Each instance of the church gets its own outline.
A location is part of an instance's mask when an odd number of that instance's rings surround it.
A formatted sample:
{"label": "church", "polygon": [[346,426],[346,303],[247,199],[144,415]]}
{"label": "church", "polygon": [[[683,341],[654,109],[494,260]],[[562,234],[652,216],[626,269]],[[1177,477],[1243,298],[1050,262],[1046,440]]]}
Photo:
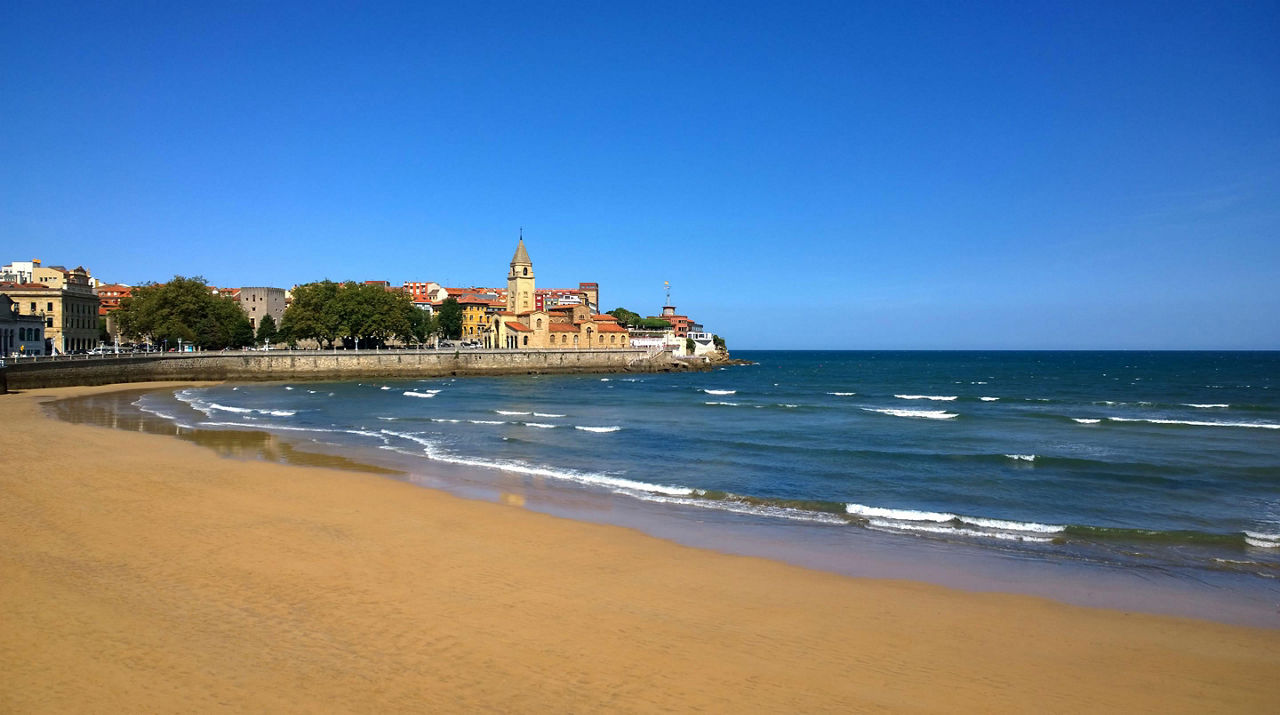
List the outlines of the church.
{"label": "church", "polygon": [[485,341],[488,347],[514,349],[625,349],[630,347],[628,331],[610,315],[594,313],[591,305],[598,305],[598,296],[583,291],[580,302],[568,305],[543,307],[537,299],[533,267],[521,235],[511,263],[507,283],[505,310],[494,313]]}

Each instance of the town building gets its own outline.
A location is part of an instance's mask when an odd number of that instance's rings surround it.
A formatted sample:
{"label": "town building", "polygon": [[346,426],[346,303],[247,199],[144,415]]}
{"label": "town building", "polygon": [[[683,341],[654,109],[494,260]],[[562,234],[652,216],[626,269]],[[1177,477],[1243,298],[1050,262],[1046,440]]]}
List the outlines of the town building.
{"label": "town building", "polygon": [[235,297],[240,307],[249,319],[252,327],[256,332],[264,316],[270,315],[278,329],[281,324],[286,306],[286,292],[283,288],[267,287],[242,287],[237,290]]}
{"label": "town building", "polygon": [[99,336],[98,321],[99,301],[91,286],[89,272],[82,267],[70,270],[59,267],[45,268],[36,265],[32,272],[33,281],[25,283],[0,283],[0,294],[8,296],[17,305],[19,313],[26,316],[37,315],[45,322],[44,337],[50,349],[45,352],[54,354],[84,351],[97,345]]}
{"label": "town building", "polygon": [[628,333],[612,316],[596,314],[591,304],[598,304],[598,285],[581,283],[577,303],[547,307],[545,297],[542,306],[538,306],[535,276],[531,260],[521,237],[510,265],[505,298],[505,310],[493,312],[483,341],[487,347],[518,349],[622,349],[630,347]]}
{"label": "town building", "polygon": [[45,322],[38,313],[25,315],[20,312],[18,303],[9,297],[0,295],[0,357],[40,356],[46,354],[45,332]]}

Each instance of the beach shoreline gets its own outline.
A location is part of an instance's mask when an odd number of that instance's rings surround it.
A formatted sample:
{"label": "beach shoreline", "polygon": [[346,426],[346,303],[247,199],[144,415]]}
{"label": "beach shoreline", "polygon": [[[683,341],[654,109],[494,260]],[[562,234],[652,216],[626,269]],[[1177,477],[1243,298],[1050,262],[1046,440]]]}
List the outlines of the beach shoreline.
{"label": "beach shoreline", "polygon": [[850,578],[762,559],[689,548],[625,528],[563,519],[505,504],[467,500],[376,474],[221,457],[200,446],[163,436],[63,423],[46,414],[41,402],[73,396],[180,384],[136,384],[32,391],[0,397],[4,465],[0,509],[6,587],[0,593],[0,706],[7,710],[153,709],[546,710],[748,709],[753,710],[1127,710],[1264,712],[1280,706],[1271,678],[1280,666],[1280,632],[1189,619],[1078,607],[1025,595],[974,593],[914,582]]}

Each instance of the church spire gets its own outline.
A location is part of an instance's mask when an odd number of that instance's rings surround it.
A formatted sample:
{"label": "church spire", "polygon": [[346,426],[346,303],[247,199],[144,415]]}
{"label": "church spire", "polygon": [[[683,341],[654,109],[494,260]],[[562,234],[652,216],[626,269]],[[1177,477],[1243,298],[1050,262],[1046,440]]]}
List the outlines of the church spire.
{"label": "church spire", "polygon": [[511,262],[512,265],[531,265],[531,261],[523,242],[522,233],[522,229],[519,237],[517,248]]}

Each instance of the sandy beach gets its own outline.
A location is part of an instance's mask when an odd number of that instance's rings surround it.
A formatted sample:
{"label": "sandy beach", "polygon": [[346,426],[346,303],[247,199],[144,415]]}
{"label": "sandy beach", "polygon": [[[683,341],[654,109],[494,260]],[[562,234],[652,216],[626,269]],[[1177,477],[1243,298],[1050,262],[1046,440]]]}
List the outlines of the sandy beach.
{"label": "sandy beach", "polygon": [[43,401],[119,388],[65,388],[0,396],[0,642],[0,712],[158,711],[731,711],[1280,712],[1280,630],[1252,629],[1186,619],[1076,607],[1028,596],[971,593],[911,582],[860,580],[764,560],[688,548],[622,528],[560,519],[510,505],[465,500],[375,474],[220,457],[207,447],[162,436],[62,423],[44,414]]}

